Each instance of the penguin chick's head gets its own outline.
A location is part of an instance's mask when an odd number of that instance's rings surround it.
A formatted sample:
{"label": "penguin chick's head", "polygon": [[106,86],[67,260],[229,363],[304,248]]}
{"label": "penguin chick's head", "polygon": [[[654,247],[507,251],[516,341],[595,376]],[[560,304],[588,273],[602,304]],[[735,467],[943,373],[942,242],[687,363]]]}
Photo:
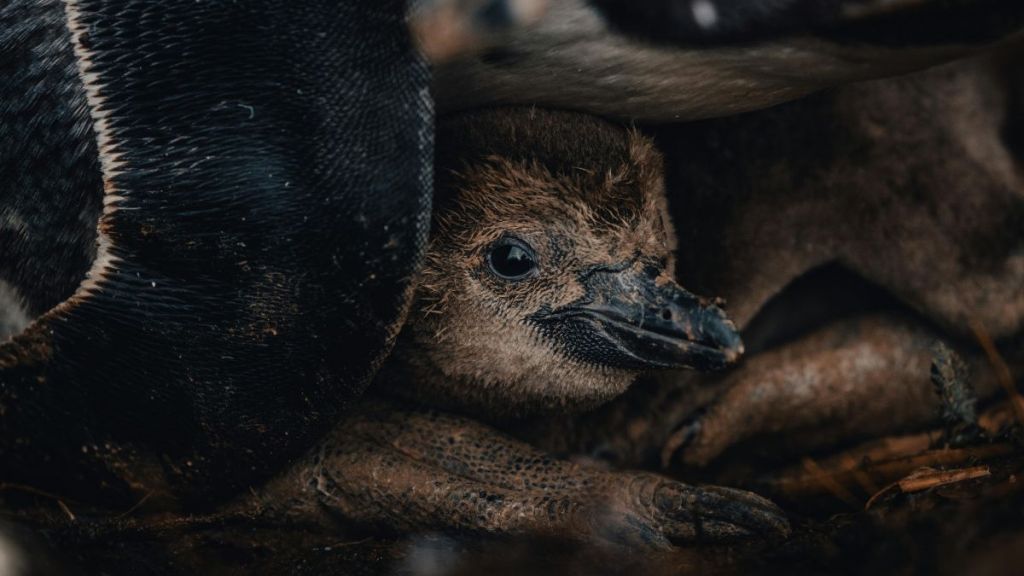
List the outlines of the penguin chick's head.
{"label": "penguin chick's head", "polygon": [[639,134],[587,115],[514,108],[468,114],[442,123],[438,132],[434,228],[417,289],[417,301],[407,327],[418,354],[433,366],[432,393],[468,406],[522,414],[530,410],[592,406],[622,393],[640,371],[655,368],[690,367],[703,370],[719,368],[737,359],[743,348],[734,326],[717,306],[683,290],[674,280],[674,236],[666,210],[661,159],[651,142]]}

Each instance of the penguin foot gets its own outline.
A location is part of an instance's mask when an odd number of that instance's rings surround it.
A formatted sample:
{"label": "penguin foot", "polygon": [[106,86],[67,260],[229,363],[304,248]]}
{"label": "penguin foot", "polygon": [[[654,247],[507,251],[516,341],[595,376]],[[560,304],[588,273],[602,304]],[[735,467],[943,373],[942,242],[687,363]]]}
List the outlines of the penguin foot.
{"label": "penguin foot", "polygon": [[[744,455],[777,460],[860,440],[905,432],[936,423],[941,401],[930,379],[931,347],[937,336],[925,327],[897,315],[880,314],[837,322],[790,343],[751,357],[743,366],[721,379],[724,391],[704,409],[703,413],[681,419],[674,434],[669,435],[661,450],[662,464],[679,463],[689,466],[704,466],[716,460],[735,447],[744,446]],[[973,357],[972,376],[980,398],[991,396],[998,386],[980,357]]]}
{"label": "penguin foot", "polygon": [[611,475],[613,494],[591,509],[592,532],[605,541],[636,548],[668,548],[674,545],[725,543],[756,539],[774,541],[786,538],[791,530],[782,511],[771,502],[750,492],[715,486],[697,487],[670,480],[654,474],[636,473],[619,473]]}
{"label": "penguin foot", "polygon": [[336,429],[316,453],[257,495],[259,509],[279,507],[284,514],[330,512],[355,521],[391,531],[410,532],[432,531],[500,536],[539,536],[644,549],[666,549],[679,544],[732,542],[756,539],[774,540],[787,536],[789,528],[783,513],[772,503],[749,492],[716,487],[694,487],[649,473],[605,471],[558,459],[476,421],[449,414],[396,407],[381,402],[352,412],[357,414]]}

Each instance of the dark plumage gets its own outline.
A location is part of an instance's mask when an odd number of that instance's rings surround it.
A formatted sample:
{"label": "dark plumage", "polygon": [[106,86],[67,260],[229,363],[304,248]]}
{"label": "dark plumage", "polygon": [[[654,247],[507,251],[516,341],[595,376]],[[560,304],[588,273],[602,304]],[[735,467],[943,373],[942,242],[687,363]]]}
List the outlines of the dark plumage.
{"label": "dark plumage", "polygon": [[315,441],[351,398],[360,394],[390,347],[407,309],[410,274],[419,262],[429,216],[432,117],[426,91],[427,75],[403,24],[405,2],[307,2],[14,0],[0,4],[0,274],[26,304],[34,324],[0,346],[0,481],[27,484],[74,499],[122,508],[151,490],[207,504],[271,473]]}

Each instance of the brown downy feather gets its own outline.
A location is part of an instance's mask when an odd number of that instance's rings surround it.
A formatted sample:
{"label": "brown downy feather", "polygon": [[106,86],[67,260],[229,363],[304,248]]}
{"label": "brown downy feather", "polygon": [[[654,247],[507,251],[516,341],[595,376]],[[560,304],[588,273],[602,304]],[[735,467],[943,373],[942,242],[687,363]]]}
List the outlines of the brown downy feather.
{"label": "brown downy feather", "polygon": [[[622,393],[636,377],[635,372],[584,363],[563,354],[529,323],[529,316],[544,307],[556,308],[580,298],[584,292],[577,275],[588,266],[619,263],[636,257],[663,267],[664,281],[673,277],[675,238],[667,213],[662,180],[662,160],[652,143],[637,132],[582,114],[524,108],[510,108],[461,115],[440,123],[437,146],[435,215],[430,244],[418,281],[416,303],[395,353],[395,365],[384,372],[389,388],[425,403],[501,416],[547,409],[563,410],[589,407]],[[511,234],[528,241],[538,253],[539,273],[536,278],[515,283],[502,282],[487,273],[486,251],[496,240]]]}

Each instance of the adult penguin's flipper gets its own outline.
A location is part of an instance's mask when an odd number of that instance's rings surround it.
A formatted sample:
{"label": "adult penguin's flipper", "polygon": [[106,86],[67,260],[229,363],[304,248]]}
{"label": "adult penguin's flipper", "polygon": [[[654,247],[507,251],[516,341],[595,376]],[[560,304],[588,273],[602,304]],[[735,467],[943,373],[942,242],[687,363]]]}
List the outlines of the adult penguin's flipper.
{"label": "adult penguin's flipper", "polygon": [[[0,236],[18,248],[0,255],[9,282],[35,306],[53,306],[0,350],[0,467],[4,481],[24,483],[61,494],[93,497],[101,484],[115,500],[132,490],[165,489],[173,495],[204,498],[253,482],[308,445],[350,398],[360,393],[388,351],[408,305],[410,277],[417,265],[429,223],[432,120],[427,71],[408,38],[402,1],[136,0],[13,0],[0,9],[0,72],[36,89],[26,98],[0,81],[0,117],[5,131],[54,150],[56,158],[11,164],[12,147],[0,148],[24,188],[14,190],[0,177],[0,210],[14,206],[23,220],[57,222],[92,216],[91,224],[71,223],[70,251],[46,265],[45,251],[30,235]],[[46,275],[46,266],[66,271],[56,281]],[[46,297],[31,297],[42,283]]]}

